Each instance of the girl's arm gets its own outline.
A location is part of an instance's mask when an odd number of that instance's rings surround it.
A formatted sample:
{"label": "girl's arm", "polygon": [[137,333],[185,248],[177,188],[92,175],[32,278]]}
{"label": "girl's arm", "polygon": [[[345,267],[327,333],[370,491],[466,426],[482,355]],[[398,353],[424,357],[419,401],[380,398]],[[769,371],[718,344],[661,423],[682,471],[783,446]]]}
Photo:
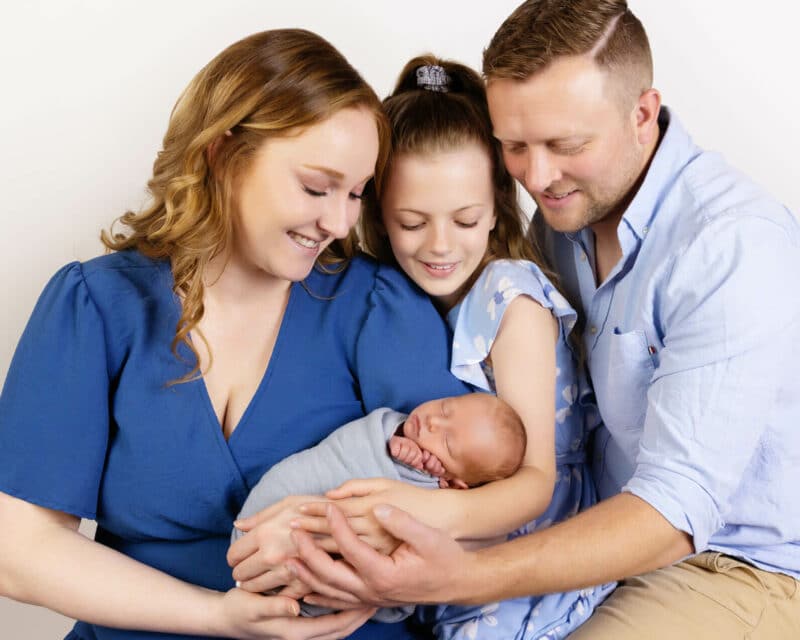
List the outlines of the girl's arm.
{"label": "girl's arm", "polygon": [[217,592],[184,582],[129,558],[87,538],[78,532],[79,518],[65,513],[43,508],[0,492],[0,595],[23,602],[47,607],[70,617],[105,626],[186,634],[258,639],[341,637],[361,625],[371,612],[362,610],[353,615],[341,615],[312,619],[294,618],[298,610],[296,601],[282,597],[265,597],[234,589],[226,593]]}
{"label": "girl's arm", "polygon": [[[327,494],[348,517],[354,530],[369,541],[378,526],[370,514],[376,504],[389,503],[407,511],[426,524],[444,530],[457,539],[487,538],[508,533],[541,514],[551,502],[555,479],[555,405],[557,324],[550,311],[527,296],[518,296],[509,305],[505,312],[490,353],[498,395],[517,411],[525,426],[528,443],[522,467],[511,477],[466,491],[445,489],[432,492],[389,480],[354,480]],[[300,507],[307,516],[296,521],[296,527],[319,533],[327,533],[324,504]]]}

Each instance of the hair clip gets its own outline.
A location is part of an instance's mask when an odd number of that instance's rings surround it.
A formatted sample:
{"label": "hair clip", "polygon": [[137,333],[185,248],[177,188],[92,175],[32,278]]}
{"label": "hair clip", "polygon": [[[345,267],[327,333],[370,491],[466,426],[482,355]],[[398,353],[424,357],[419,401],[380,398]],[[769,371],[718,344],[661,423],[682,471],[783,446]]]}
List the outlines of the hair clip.
{"label": "hair clip", "polygon": [[449,92],[448,86],[450,81],[450,77],[440,65],[425,65],[417,68],[416,73],[417,86],[423,89],[438,92]]}

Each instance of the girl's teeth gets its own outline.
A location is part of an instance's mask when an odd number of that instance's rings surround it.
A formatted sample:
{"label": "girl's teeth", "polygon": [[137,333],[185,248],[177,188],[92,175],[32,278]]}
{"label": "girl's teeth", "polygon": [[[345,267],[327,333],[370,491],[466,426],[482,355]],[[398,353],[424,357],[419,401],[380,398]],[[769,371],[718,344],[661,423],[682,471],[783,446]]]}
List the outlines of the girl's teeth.
{"label": "girl's teeth", "polygon": [[449,269],[453,266],[451,265],[440,265],[428,264],[429,267],[436,270],[445,270]]}

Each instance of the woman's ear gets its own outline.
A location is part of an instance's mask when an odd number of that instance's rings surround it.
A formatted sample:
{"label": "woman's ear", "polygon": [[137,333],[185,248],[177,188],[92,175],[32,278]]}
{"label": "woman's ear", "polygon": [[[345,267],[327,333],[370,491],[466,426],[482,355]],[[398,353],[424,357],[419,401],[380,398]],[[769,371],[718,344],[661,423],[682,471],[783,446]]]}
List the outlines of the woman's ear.
{"label": "woman's ear", "polygon": [[232,133],[230,130],[226,130],[224,134],[215,139],[206,149],[206,159],[209,166],[213,169],[217,155],[222,146],[228,138],[232,137]]}

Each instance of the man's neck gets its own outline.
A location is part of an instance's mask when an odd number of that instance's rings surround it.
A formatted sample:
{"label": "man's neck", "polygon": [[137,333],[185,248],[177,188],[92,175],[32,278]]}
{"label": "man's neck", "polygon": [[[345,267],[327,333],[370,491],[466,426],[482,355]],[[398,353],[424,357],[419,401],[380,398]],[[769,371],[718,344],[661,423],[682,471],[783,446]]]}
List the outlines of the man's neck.
{"label": "man's neck", "polygon": [[664,133],[664,129],[660,127],[659,135],[645,153],[646,160],[636,180],[612,212],[599,221],[592,224],[591,229],[594,235],[595,251],[595,272],[596,282],[598,286],[603,283],[622,257],[622,250],[617,231],[622,218],[644,182]]}

